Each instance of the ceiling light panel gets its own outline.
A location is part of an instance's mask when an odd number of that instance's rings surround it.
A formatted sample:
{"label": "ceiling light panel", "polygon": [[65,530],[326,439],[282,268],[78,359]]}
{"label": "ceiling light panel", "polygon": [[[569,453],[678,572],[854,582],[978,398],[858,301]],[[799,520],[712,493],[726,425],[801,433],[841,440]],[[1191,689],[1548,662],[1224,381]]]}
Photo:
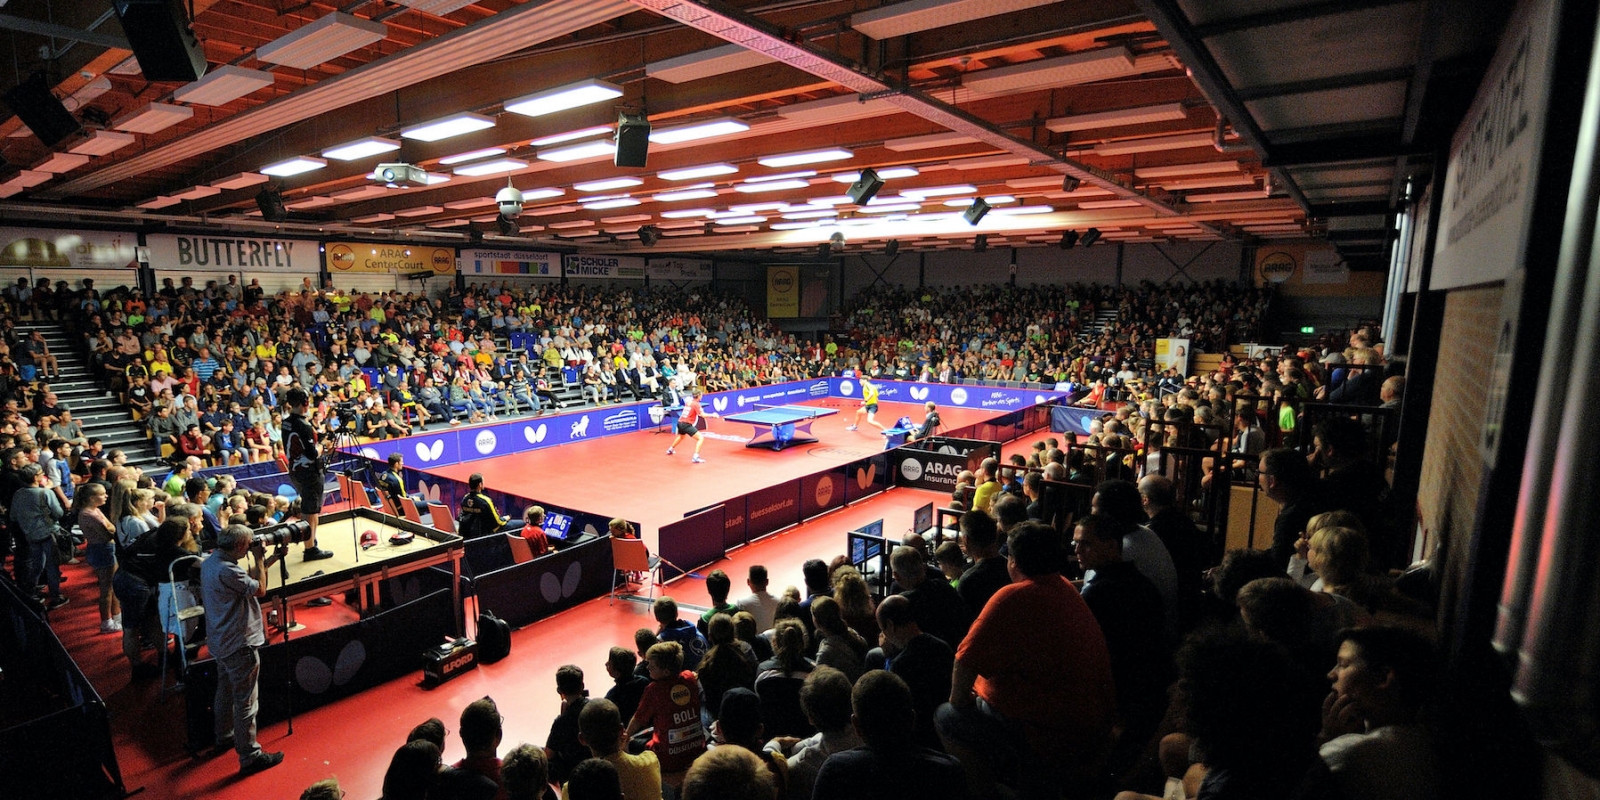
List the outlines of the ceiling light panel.
{"label": "ceiling light panel", "polygon": [[672,144],[740,133],[749,130],[750,126],[742,121],[727,117],[655,129],[649,135],[649,141],[659,144]]}
{"label": "ceiling light panel", "polygon": [[1077,85],[1136,73],[1135,61],[1130,51],[1124,47],[1109,47],[1060,57],[1043,59],[970,73],[963,77],[963,86],[972,91],[985,94],[996,94],[1027,91],[1055,86]]}
{"label": "ceiling light panel", "polygon": [[327,163],[324,159],[303,156],[300,156],[268,165],[258,171],[262,174],[275,177],[288,177],[301,174],[323,168]]}
{"label": "ceiling light panel", "polygon": [[493,127],[496,123],[491,117],[473,113],[461,113],[412,126],[401,131],[401,137],[422,141],[432,142]]}
{"label": "ceiling light panel", "polygon": [[816,170],[804,170],[798,171],[767,175],[763,176],[753,176],[746,178],[745,183],[758,183],[774,181],[779,181],[813,177],[817,175]]}
{"label": "ceiling light panel", "polygon": [[273,75],[268,72],[231,65],[224,65],[212,69],[200,79],[179,88],[173,92],[172,98],[179,102],[210,106],[220,106],[272,85],[274,81]]}
{"label": "ceiling light panel", "polygon": [[494,147],[481,149],[449,156],[439,159],[439,164],[447,166],[506,153],[505,148]]}
{"label": "ceiling light panel", "polygon": [[609,179],[574,184],[572,189],[582,192],[600,192],[612,189],[622,188],[640,185],[643,181],[639,179],[630,177],[618,177]]}
{"label": "ceiling light panel", "polygon": [[259,60],[294,69],[306,70],[322,64],[361,48],[383,40],[387,35],[386,26],[379,22],[336,11],[317,19],[256,49],[256,56]]}
{"label": "ceiling light panel", "polygon": [[115,131],[98,130],[90,132],[89,137],[70,148],[70,153],[88,156],[103,156],[134,143],[137,139],[133,134]]}
{"label": "ceiling light panel", "polygon": [[351,161],[374,156],[397,150],[401,147],[401,143],[397,140],[373,136],[345,143],[322,151],[322,156],[326,158],[343,161]]}
{"label": "ceiling light panel", "polygon": [[661,212],[660,216],[667,219],[683,219],[701,217],[707,217],[715,214],[714,210],[707,208],[700,208],[696,209],[685,209],[666,211]]}
{"label": "ceiling light panel", "polygon": [[565,190],[553,187],[542,187],[535,189],[523,190],[524,202],[552,198],[561,196],[565,194]]}
{"label": "ceiling light panel", "polygon": [[737,44],[730,44],[646,64],[646,76],[677,84],[728,73],[762,65],[774,61],[770,57]]}
{"label": "ceiling light panel", "polygon": [[882,40],[1049,4],[1058,0],[910,0],[855,14],[850,17],[850,26],[861,33],[874,39]]}
{"label": "ceiling light panel", "polygon": [[455,169],[454,174],[467,177],[476,177],[513,171],[526,168],[529,164],[522,159],[503,158],[489,161],[469,164]]}
{"label": "ceiling light panel", "polygon": [[189,107],[163,103],[152,102],[116,120],[112,127],[120,131],[135,133],[152,134],[192,118],[194,111]]}
{"label": "ceiling light panel", "polygon": [[653,195],[652,199],[658,202],[674,202],[688,200],[713,198],[718,194],[714,189],[691,189],[679,191],[660,193]]}
{"label": "ceiling light panel", "polygon": [[267,182],[270,178],[263,174],[255,172],[241,172],[212,182],[208,185],[221,189],[228,190],[240,189]]}
{"label": "ceiling light panel", "polygon": [[615,153],[615,143],[610,140],[600,140],[565,147],[542,150],[537,153],[537,159],[555,162],[568,162],[611,155]]}
{"label": "ceiling light panel", "polygon": [[1187,118],[1187,112],[1180,102],[1054,118],[1046,121],[1046,128],[1057,133],[1121,126],[1183,120]]}
{"label": "ceiling light panel", "polygon": [[739,168],[731,164],[721,163],[664,171],[657,174],[659,178],[670,181],[689,180],[720,175],[733,174],[739,172]]}
{"label": "ceiling light panel", "polygon": [[720,217],[714,220],[716,225],[742,225],[757,224],[765,222],[767,218],[763,216],[753,215],[744,215],[740,216],[734,216]]}
{"label": "ceiling light panel", "polygon": [[505,102],[504,109],[509,112],[530,116],[541,116],[612,99],[622,95],[621,87],[596,79],[587,79],[579,82],[531,94]]}
{"label": "ceiling light panel", "polygon": [[[876,171],[879,179],[884,180],[891,180],[919,176],[919,171],[913,167],[891,167]],[[831,180],[845,184],[852,184],[861,177],[859,172],[849,172],[830,175]]]}
{"label": "ceiling light panel", "polygon": [[759,158],[757,162],[764,166],[778,168],[846,159],[853,157],[853,152],[840,148],[827,149],[784,154]]}
{"label": "ceiling light panel", "polygon": [[952,185],[946,186],[911,188],[902,189],[900,193],[905,196],[910,197],[921,198],[962,194],[976,194],[978,190],[973,185]]}
{"label": "ceiling light panel", "polygon": [[600,210],[636,206],[641,204],[640,200],[629,197],[619,198],[599,201],[584,204],[583,207],[590,210]]}
{"label": "ceiling light panel", "polygon": [[734,190],[743,193],[756,193],[807,188],[810,184],[804,180],[795,179],[752,183],[743,183],[733,186]]}
{"label": "ceiling light panel", "polygon": [[975,143],[979,140],[969,135],[954,133],[937,133],[926,135],[894,139],[886,141],[883,146],[887,149],[898,152],[903,152],[947,147]]}

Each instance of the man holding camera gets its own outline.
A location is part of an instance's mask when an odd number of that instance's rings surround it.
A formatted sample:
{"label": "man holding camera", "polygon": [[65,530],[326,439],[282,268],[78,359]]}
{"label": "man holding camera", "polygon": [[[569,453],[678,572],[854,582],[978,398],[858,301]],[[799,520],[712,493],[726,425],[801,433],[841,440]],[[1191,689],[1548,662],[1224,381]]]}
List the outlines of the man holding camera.
{"label": "man holding camera", "polygon": [[317,547],[316,531],[325,489],[325,470],[316,431],[306,418],[310,401],[309,394],[302,388],[297,386],[288,390],[285,401],[290,413],[284,420],[282,427],[282,437],[288,462],[290,482],[299,494],[303,517],[310,527],[310,534],[303,551],[303,560],[308,561],[330,558],[333,554]]}
{"label": "man holding camera", "polygon": [[[244,525],[230,525],[218,536],[218,546],[201,564],[201,591],[207,619],[207,644],[219,667],[217,688],[214,700],[215,726],[219,742],[231,727],[233,745],[238,757],[242,776],[266,770],[282,762],[283,752],[263,752],[256,738],[260,661],[256,649],[266,644],[259,598],[266,595],[264,572],[267,565],[264,544],[255,541],[253,532]],[[251,554],[247,569],[242,563]]]}

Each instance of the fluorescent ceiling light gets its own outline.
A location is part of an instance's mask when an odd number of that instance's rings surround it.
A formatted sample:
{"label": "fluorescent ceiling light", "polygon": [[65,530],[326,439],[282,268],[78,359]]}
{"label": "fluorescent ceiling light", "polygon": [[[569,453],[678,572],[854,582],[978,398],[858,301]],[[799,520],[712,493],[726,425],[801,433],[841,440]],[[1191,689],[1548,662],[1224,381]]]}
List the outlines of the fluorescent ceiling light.
{"label": "fluorescent ceiling light", "polygon": [[211,182],[210,185],[220,189],[233,190],[260,184],[269,181],[268,176],[254,172],[243,172]]}
{"label": "fluorescent ceiling light", "polygon": [[800,152],[759,158],[757,162],[765,166],[777,168],[830,161],[847,159],[853,157],[853,152],[839,147],[821,150]]}
{"label": "fluorescent ceiling light", "polygon": [[643,181],[635,177],[620,177],[574,184],[572,189],[583,192],[598,192],[640,185]]}
{"label": "fluorescent ceiling light", "polygon": [[900,152],[940,148],[975,143],[977,139],[968,135],[956,133],[936,133],[927,135],[899,138],[886,141],[883,146],[887,149]]}
{"label": "fluorescent ceiling light", "polygon": [[1117,46],[1027,62],[970,73],[963,77],[963,86],[972,91],[985,94],[1027,91],[1046,87],[1082,84],[1132,74],[1136,71],[1135,59],[1126,47]]}
{"label": "fluorescent ceiling light", "polygon": [[1010,12],[1046,5],[1057,0],[910,0],[855,14],[850,17],[850,26],[866,36],[879,40],[888,39]]}
{"label": "fluorescent ceiling light", "polygon": [[615,154],[615,143],[610,140],[599,140],[576,145],[537,152],[537,159],[556,162],[566,162]]}
{"label": "fluorescent ceiling light", "polygon": [[646,76],[677,84],[728,73],[768,63],[774,59],[759,52],[750,50],[738,44],[730,44],[646,64]]}
{"label": "fluorescent ceiling light", "polygon": [[71,147],[69,152],[86,156],[103,156],[134,143],[137,139],[133,134],[114,131],[98,130],[91,132],[88,138]]}
{"label": "fluorescent ceiling light", "polygon": [[1216,161],[1200,163],[1171,165],[1158,167],[1135,168],[1135,177],[1148,179],[1229,172],[1234,172],[1240,170],[1240,163],[1236,161]]}
{"label": "fluorescent ceiling light", "polygon": [[439,165],[451,165],[506,153],[506,148],[491,147],[453,155],[439,159]]}
{"label": "fluorescent ceiling light", "polygon": [[871,198],[865,205],[886,205],[910,203],[920,203],[923,198],[907,195],[881,195]]}
{"label": "fluorescent ceiling light", "polygon": [[821,205],[826,205],[831,206],[836,205],[853,203],[854,201],[849,195],[838,195],[836,196],[826,196],[808,199],[805,204],[814,206]]}
{"label": "fluorescent ceiling light", "polygon": [[152,102],[120,118],[113,123],[112,127],[118,130],[134,133],[153,134],[193,117],[194,110],[189,107],[163,103]]}
{"label": "fluorescent ceiling light", "polygon": [[791,207],[788,203],[780,202],[757,202],[730,206],[729,211],[724,214],[734,216],[761,211],[782,209]]}
{"label": "fluorescent ceiling light", "polygon": [[1169,103],[1157,105],[1059,117],[1047,120],[1046,128],[1057,133],[1110,127],[1180,120],[1186,119],[1187,113],[1182,103]]}
{"label": "fluorescent ceiling light", "polygon": [[90,156],[72,153],[57,152],[51,154],[45,159],[31,168],[36,171],[54,174],[64,174],[84,165],[90,161]]}
{"label": "fluorescent ceiling light", "polygon": [[870,206],[859,209],[862,213],[880,214],[906,212],[920,210],[919,204],[913,203],[901,203],[876,206]]}
{"label": "fluorescent ceiling light", "polygon": [[149,210],[159,209],[169,207],[183,202],[175,197],[167,196],[157,196],[143,202],[136,204],[136,207]]}
{"label": "fluorescent ceiling light", "polygon": [[327,162],[323,159],[304,156],[298,156],[287,160],[268,165],[258,171],[262,174],[275,177],[288,177],[316,170],[325,167]]}
{"label": "fluorescent ceiling light", "polygon": [[489,175],[502,173],[526,168],[528,164],[525,160],[507,158],[469,164],[455,169],[454,174],[462,176],[472,177]]}
{"label": "fluorescent ceiling light", "polygon": [[1024,206],[1012,208],[999,208],[993,209],[990,213],[1001,215],[1007,215],[1018,216],[1051,213],[1055,210],[1052,206],[1046,205],[1035,205],[1033,206]]}
{"label": "fluorescent ceiling light", "polygon": [[306,70],[385,39],[387,35],[387,27],[380,22],[356,17],[346,13],[335,11],[317,19],[256,49],[256,59],[294,69]]}
{"label": "fluorescent ceiling light", "polygon": [[706,217],[715,214],[714,210],[707,208],[700,208],[696,209],[685,209],[666,211],[661,212],[660,216],[667,219],[681,219],[699,217]]}
{"label": "fluorescent ceiling light", "polygon": [[640,205],[641,201],[634,198],[629,197],[627,198],[619,198],[583,204],[585,209],[594,210],[601,210],[615,208],[627,207]]}
{"label": "fluorescent ceiling light", "polygon": [[962,194],[975,194],[978,190],[972,185],[951,185],[944,186],[912,188],[902,189],[900,193],[905,196],[921,198]]}
{"label": "fluorescent ceiling light", "polygon": [[610,134],[612,130],[611,126],[602,125],[554,134],[532,140],[530,144],[536,147],[540,147],[605,134]]}
{"label": "fluorescent ceiling light", "polygon": [[772,191],[807,188],[810,184],[804,180],[794,179],[796,180],[785,180],[756,183],[743,183],[733,186],[734,190],[743,193],[758,193]]}
{"label": "fluorescent ceiling light", "polygon": [[745,179],[745,183],[760,183],[764,182],[788,180],[813,177],[818,173],[814,170],[799,171],[761,176],[752,176]]}
{"label": "fluorescent ceiling light", "polygon": [[744,225],[761,223],[765,222],[767,218],[763,216],[753,215],[745,215],[743,216],[733,216],[716,218],[714,222],[718,225]]}
{"label": "fluorescent ceiling light", "polygon": [[400,149],[401,143],[397,140],[373,136],[345,143],[322,151],[322,157],[343,161],[352,161]]}
{"label": "fluorescent ceiling light", "polygon": [[819,221],[792,221],[790,222],[784,222],[774,223],[769,226],[772,230],[778,231],[785,230],[794,230],[815,227],[819,224]]}
{"label": "fluorescent ceiling light", "polygon": [[677,181],[735,173],[739,171],[738,167],[728,163],[721,163],[671,170],[658,173],[658,177],[665,180]]}
{"label": "fluorescent ceiling light", "polygon": [[171,196],[179,200],[193,200],[220,194],[222,190],[208,185],[200,185],[175,193]]}
{"label": "fluorescent ceiling light", "polygon": [[718,193],[711,189],[691,189],[686,190],[654,194],[652,199],[658,202],[671,202],[696,199],[703,199],[716,197]]}
{"label": "fluorescent ceiling light", "polygon": [[655,129],[649,135],[649,141],[658,144],[672,144],[709,138],[747,131],[751,126],[737,119],[724,117],[710,120]]}
{"label": "fluorescent ceiling light", "polygon": [[461,113],[454,115],[425,122],[402,130],[400,135],[405,138],[431,142],[490,128],[495,126],[494,119],[484,115],[472,113]]}
{"label": "fluorescent ceiling light", "polygon": [[832,209],[818,209],[816,210],[798,210],[785,213],[781,215],[784,219],[793,220],[802,220],[817,219],[836,216],[838,212]]}
{"label": "fluorescent ceiling light", "polygon": [[522,190],[525,203],[527,201],[547,199],[561,196],[565,194],[565,190],[560,188],[552,187],[544,187],[535,189]]}
{"label": "fluorescent ceiling light", "polygon": [[431,186],[446,183],[451,180],[451,176],[443,174],[433,173],[425,173],[426,185]]}
{"label": "fluorescent ceiling light", "polygon": [[[984,199],[988,204],[992,206],[1015,202],[1016,198],[1010,195],[997,195],[993,196],[985,196]],[[969,207],[973,198],[967,197],[968,198],[948,199],[943,202],[945,207],[964,208]]]}
{"label": "fluorescent ceiling light", "polygon": [[571,84],[539,92],[508,101],[504,106],[505,111],[530,116],[541,116],[611,99],[623,95],[621,88],[611,83],[591,78]]}
{"label": "fluorescent ceiling light", "polygon": [[1213,141],[1213,133],[1191,133],[1167,136],[1139,138],[1099,144],[1093,147],[1094,154],[1104,156],[1122,155],[1210,146]]}
{"label": "fluorescent ceiling light", "polygon": [[198,80],[174,90],[172,97],[175,101],[208,106],[220,106],[274,84],[274,76],[268,72],[231,65],[225,65],[211,69]]}
{"label": "fluorescent ceiling light", "polygon": [[[892,167],[877,171],[878,177],[883,180],[899,179],[920,175],[919,171],[913,167]],[[860,176],[860,172],[848,172],[830,175],[832,181],[845,184],[853,184]]]}
{"label": "fluorescent ceiling light", "polygon": [[631,197],[632,195],[628,193],[619,193],[621,194],[594,195],[576,198],[576,202],[583,203],[588,203],[623,198]]}

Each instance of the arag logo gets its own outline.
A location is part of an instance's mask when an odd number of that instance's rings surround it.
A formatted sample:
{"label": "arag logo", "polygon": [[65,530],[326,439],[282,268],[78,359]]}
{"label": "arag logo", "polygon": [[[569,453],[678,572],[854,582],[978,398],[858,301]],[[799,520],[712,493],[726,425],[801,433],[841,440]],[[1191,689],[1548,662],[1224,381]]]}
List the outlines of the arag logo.
{"label": "arag logo", "polygon": [[786,294],[790,292],[794,289],[795,275],[793,271],[784,269],[775,269],[772,274],[772,288],[778,292]]}
{"label": "arag logo", "polygon": [[855,392],[855,385],[853,381],[848,380],[844,380],[839,383],[840,389],[840,393],[844,396],[852,396]]}
{"label": "arag logo", "polygon": [[1261,258],[1259,265],[1259,271],[1262,278],[1267,281],[1276,284],[1284,283],[1292,277],[1298,265],[1293,256],[1285,252],[1277,251],[1268,254]]}
{"label": "arag logo", "polygon": [[923,466],[920,461],[914,458],[908,458],[901,462],[900,469],[900,473],[904,479],[911,482],[915,482],[921,480],[923,473]]}
{"label": "arag logo", "polygon": [[482,455],[487,455],[493,452],[497,444],[497,436],[491,429],[480,430],[474,440],[475,449]]}
{"label": "arag logo", "polygon": [[444,443],[442,439],[437,439],[430,445],[425,442],[418,442],[415,446],[415,452],[418,459],[423,462],[428,462],[439,459],[442,455],[444,448]]}
{"label": "arag logo", "polygon": [[444,248],[436,248],[431,252],[429,264],[435,273],[450,273],[455,271],[456,263],[456,258],[453,250]]}
{"label": "arag logo", "polygon": [[814,499],[818,508],[826,508],[831,504],[837,488],[835,478],[831,475],[823,475],[819,479],[814,491]]}
{"label": "arag logo", "polygon": [[963,388],[957,387],[951,390],[951,400],[953,405],[965,405],[968,400],[968,392]]}
{"label": "arag logo", "polygon": [[354,268],[356,261],[355,254],[350,246],[342,244],[337,244],[328,248],[326,255],[329,268],[335,271],[348,271]]}

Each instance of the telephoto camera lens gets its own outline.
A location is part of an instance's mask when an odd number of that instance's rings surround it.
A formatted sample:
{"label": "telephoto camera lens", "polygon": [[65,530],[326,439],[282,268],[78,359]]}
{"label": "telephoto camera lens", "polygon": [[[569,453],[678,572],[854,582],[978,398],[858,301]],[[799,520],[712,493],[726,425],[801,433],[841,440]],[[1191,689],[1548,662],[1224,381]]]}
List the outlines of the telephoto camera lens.
{"label": "telephoto camera lens", "polygon": [[253,536],[253,543],[265,547],[285,547],[291,544],[307,542],[312,538],[312,532],[308,523],[303,520],[292,520],[257,530]]}

